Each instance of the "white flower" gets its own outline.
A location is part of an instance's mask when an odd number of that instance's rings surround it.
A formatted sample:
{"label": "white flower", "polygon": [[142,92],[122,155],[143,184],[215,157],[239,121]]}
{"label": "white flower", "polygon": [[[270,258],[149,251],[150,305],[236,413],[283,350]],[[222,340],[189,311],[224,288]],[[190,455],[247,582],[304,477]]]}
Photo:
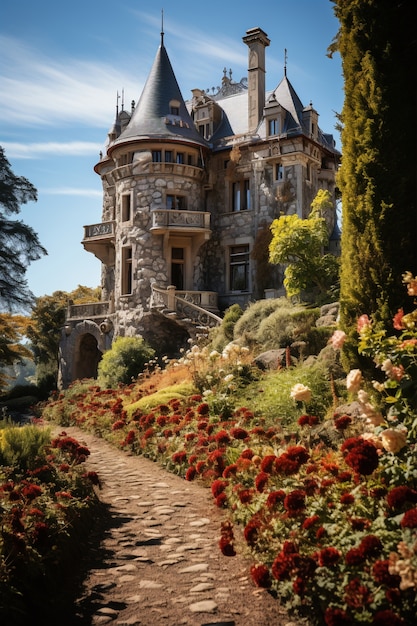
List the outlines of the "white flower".
{"label": "white flower", "polygon": [[308,402],[311,400],[311,391],[309,387],[301,383],[297,383],[297,384],[293,386],[291,390],[290,395],[295,401]]}
{"label": "white flower", "polygon": [[203,397],[207,397],[213,395],[213,391],[210,389],[206,390],[202,393]]}
{"label": "white flower", "polygon": [[224,377],[224,382],[228,383],[229,382],[232,380],[233,380],[234,376],[233,374],[229,374]]}
{"label": "white flower", "polygon": [[387,429],[381,432],[380,435],[384,449],[395,454],[401,450],[406,444],[407,440],[407,432],[402,429],[396,429]]}
{"label": "white flower", "polygon": [[365,391],[361,389],[359,389],[357,393],[358,401],[363,404],[367,403],[369,398],[369,394]]}
{"label": "white flower", "polygon": [[220,353],[218,351],[214,350],[212,352],[211,350],[209,357],[214,360],[214,359],[218,359],[216,358],[220,357]]}
{"label": "white flower", "polygon": [[359,390],[362,383],[362,372],[358,369],[354,369],[349,372],[346,378],[346,385],[348,392],[355,393]]}

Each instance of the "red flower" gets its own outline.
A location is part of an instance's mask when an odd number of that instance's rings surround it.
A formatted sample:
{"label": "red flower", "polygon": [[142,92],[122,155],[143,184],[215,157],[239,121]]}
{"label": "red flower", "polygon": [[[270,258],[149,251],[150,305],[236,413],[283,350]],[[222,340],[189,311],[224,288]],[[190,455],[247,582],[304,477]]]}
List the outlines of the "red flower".
{"label": "red flower", "polygon": [[362,609],[368,605],[372,604],[373,599],[372,595],[369,589],[364,585],[362,585],[359,579],[355,578],[348,583],[345,588],[345,594],[344,599],[347,605],[355,609]]}
{"label": "red flower", "polygon": [[269,508],[274,508],[277,503],[279,502],[283,502],[285,498],[286,494],[284,490],[277,490],[279,491],[274,491],[269,493],[266,503],[266,507]]}
{"label": "red flower", "polygon": [[40,486],[34,484],[28,483],[23,486],[23,487],[21,491],[22,494],[26,500],[31,501],[33,500],[42,494],[42,490]]}
{"label": "red flower", "polygon": [[230,441],[230,439],[229,435],[226,430],[219,430],[214,437],[218,444],[223,445],[227,445]]}
{"label": "red flower", "polygon": [[301,490],[294,490],[285,497],[284,502],[284,507],[290,516],[296,515],[300,513],[304,510],[305,506],[305,492]]}
{"label": "red flower", "polygon": [[341,449],[345,459],[345,461],[353,470],[359,474],[364,475],[372,474],[374,470],[378,467],[379,459],[376,447],[371,442],[359,437],[351,437],[342,444]]}
{"label": "red flower", "polygon": [[225,490],[229,483],[225,480],[217,479],[212,483],[211,488],[212,494],[214,498],[216,498]]}
{"label": "red flower", "polygon": [[417,502],[417,491],[414,490],[407,486],[398,486],[390,490],[387,495],[387,503],[389,507],[397,510],[400,509],[409,502],[413,503]]}
{"label": "red flower", "polygon": [[265,588],[270,588],[272,583],[271,584],[271,579],[269,570],[267,566],[262,564],[260,565],[253,565],[250,570],[251,575],[254,582],[258,587]]}
{"label": "red flower", "polygon": [[319,420],[317,416],[307,415],[303,415],[299,417],[297,421],[298,425],[303,426],[309,426],[311,427],[318,424]]}
{"label": "red flower", "polygon": [[354,496],[350,493],[345,493],[341,495],[340,500],[341,504],[347,505],[352,504],[353,504],[355,500]]}
{"label": "red flower", "polygon": [[261,524],[259,520],[254,516],[246,525],[243,532],[246,541],[250,546],[254,546],[258,540],[260,528],[261,528]]}
{"label": "red flower", "polygon": [[236,475],[238,468],[237,464],[235,463],[234,463],[227,466],[226,467],[223,471],[222,475],[224,478],[228,478],[233,475]]}
{"label": "red flower", "polygon": [[235,556],[236,554],[235,550],[232,543],[231,543],[229,539],[225,537],[221,537],[219,541],[219,546],[221,551],[224,556]]}
{"label": "red flower", "polygon": [[379,611],[374,615],[372,624],[375,626],[406,626],[406,622],[399,616],[392,611],[388,609],[386,610]]}
{"label": "red flower", "polygon": [[355,566],[360,565],[365,561],[364,556],[360,548],[355,547],[357,548],[352,548],[347,552],[345,556],[345,560],[346,564],[350,566]]}
{"label": "red flower", "polygon": [[203,403],[199,405],[198,404],[197,411],[199,415],[208,415],[209,411],[209,406],[207,403]]}
{"label": "red flower", "polygon": [[187,470],[185,476],[185,480],[190,481],[194,480],[195,477],[197,472],[196,473],[196,469],[194,466],[190,466]]}
{"label": "red flower", "polygon": [[352,418],[348,415],[344,415],[340,416],[335,416],[334,419],[334,424],[336,429],[339,430],[345,430],[352,422]]}
{"label": "red flower", "polygon": [[232,428],[230,431],[231,436],[236,439],[241,440],[242,440],[246,439],[249,435],[248,436],[248,431],[242,428],[236,427],[237,428]]}
{"label": "red flower", "polygon": [[332,547],[326,547],[321,550],[318,555],[318,562],[321,567],[330,567],[336,564],[340,560],[341,554],[336,548]]}
{"label": "red flower", "polygon": [[254,457],[254,452],[250,449],[245,449],[241,454],[240,456],[241,458],[252,459],[253,455]]}
{"label": "red flower", "polygon": [[261,493],[263,492],[266,485],[270,476],[267,472],[261,472],[256,476],[255,481],[255,487],[258,492]]}
{"label": "red flower", "polygon": [[275,462],[277,458],[275,455],[266,455],[262,460],[260,467],[261,471],[269,473],[272,473],[274,466]]}
{"label": "red flower", "polygon": [[406,511],[401,521],[401,526],[404,528],[416,528],[417,526],[417,508],[413,508]]}
{"label": "red flower", "polygon": [[302,525],[303,530],[307,530],[311,528],[318,520],[319,522],[319,517],[318,515],[314,515],[305,519]]}
{"label": "red flower", "polygon": [[363,537],[360,544],[359,548],[362,552],[365,558],[371,558],[377,556],[381,552],[382,548],[382,544],[380,540],[377,536],[373,535],[368,535]]}
{"label": "red flower", "polygon": [[246,504],[251,502],[253,497],[253,490],[251,489],[244,489],[240,491],[239,490],[238,494],[240,501],[242,504]]}
{"label": "red flower", "polygon": [[390,587],[398,587],[401,581],[401,577],[398,575],[394,575],[389,573],[389,560],[387,559],[385,560],[379,560],[375,562],[372,569],[372,573],[375,581],[380,584]]}
{"label": "red flower", "polygon": [[216,506],[220,508],[226,507],[227,505],[227,497],[225,493],[223,492],[216,497],[215,502]]}
{"label": "red flower", "polygon": [[334,607],[330,607],[326,609],[324,618],[326,626],[352,626],[352,622],[351,620],[345,611],[339,608]]}

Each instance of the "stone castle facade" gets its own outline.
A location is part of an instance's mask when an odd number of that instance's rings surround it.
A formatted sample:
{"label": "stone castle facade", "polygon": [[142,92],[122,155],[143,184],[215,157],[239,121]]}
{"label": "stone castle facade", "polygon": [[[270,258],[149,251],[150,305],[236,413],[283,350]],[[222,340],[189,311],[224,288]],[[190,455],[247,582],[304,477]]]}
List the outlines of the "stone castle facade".
{"label": "stone castle facade", "polygon": [[[102,263],[102,302],[70,306],[60,346],[60,387],[66,387],[74,379],[95,376],[102,353],[111,347],[114,337],[141,335],[161,353],[174,356],[189,337],[194,325],[210,326],[219,322],[223,311],[235,302],[245,307],[250,301],[283,294],[281,268],[267,264],[269,224],[281,215],[297,213],[302,219],[309,215],[311,204],[319,189],[328,189],[334,200],[334,210],[326,216],[330,233],[336,233],[335,176],[340,157],[331,134],[324,134],[318,124],[319,115],[312,105],[302,104],[286,74],[272,92],[265,91],[266,49],[271,43],[263,29],[253,28],[242,38],[248,49],[248,76],[237,83],[224,69],[221,86],[211,93],[194,88],[191,100],[184,101],[164,44],[164,34],[137,106],[132,101],[131,112],[117,110],[114,124],[109,132],[106,149],[94,169],[101,178],[103,189],[102,222],[84,227],[83,247]],[[336,236],[331,238],[332,245],[337,246]]]}

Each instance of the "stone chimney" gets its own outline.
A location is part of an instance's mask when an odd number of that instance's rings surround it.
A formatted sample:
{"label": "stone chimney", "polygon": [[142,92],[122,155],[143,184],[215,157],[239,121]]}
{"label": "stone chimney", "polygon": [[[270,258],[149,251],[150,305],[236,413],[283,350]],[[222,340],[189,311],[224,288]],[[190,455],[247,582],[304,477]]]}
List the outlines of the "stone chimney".
{"label": "stone chimney", "polygon": [[263,114],[265,103],[265,48],[271,43],[267,35],[261,28],[257,27],[248,30],[242,42],[246,43],[249,49],[248,76],[248,128],[249,132],[254,132],[258,126]]}

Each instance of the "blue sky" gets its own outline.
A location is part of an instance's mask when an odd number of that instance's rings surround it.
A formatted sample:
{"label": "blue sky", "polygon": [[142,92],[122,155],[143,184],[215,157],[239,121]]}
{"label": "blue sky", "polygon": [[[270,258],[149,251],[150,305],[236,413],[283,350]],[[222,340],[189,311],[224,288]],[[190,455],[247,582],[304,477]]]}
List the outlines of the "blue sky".
{"label": "blue sky", "polygon": [[343,85],[340,56],[328,58],[325,52],[339,29],[330,0],[267,0],[255,2],[212,0],[201,5],[190,0],[178,0],[159,6],[152,0],[73,0],[61,3],[54,0],[22,0],[0,4],[0,141],[15,174],[28,178],[38,191],[38,201],[23,206],[18,218],[34,228],[49,254],[27,268],[28,286],[37,297],[59,290],[71,291],[80,284],[96,288],[100,283],[100,262],[81,245],[83,226],[101,221],[101,180],[93,170],[114,119],[117,91],[124,93],[125,109],[130,110],[131,100],[138,100],[160,43],[162,8],[164,13],[164,42],[184,99],[189,99],[193,88],[207,89],[220,85],[224,67],[232,70],[234,80],[238,81],[247,74],[247,48],[242,39],[248,29],[260,26],[271,40],[266,59],[266,87],[273,90],[283,77],[284,52],[287,48],[287,75],[304,105],[311,101],[320,115],[319,123],[323,131],[335,134],[338,149],[341,143],[335,130],[336,116],[343,106]]}

